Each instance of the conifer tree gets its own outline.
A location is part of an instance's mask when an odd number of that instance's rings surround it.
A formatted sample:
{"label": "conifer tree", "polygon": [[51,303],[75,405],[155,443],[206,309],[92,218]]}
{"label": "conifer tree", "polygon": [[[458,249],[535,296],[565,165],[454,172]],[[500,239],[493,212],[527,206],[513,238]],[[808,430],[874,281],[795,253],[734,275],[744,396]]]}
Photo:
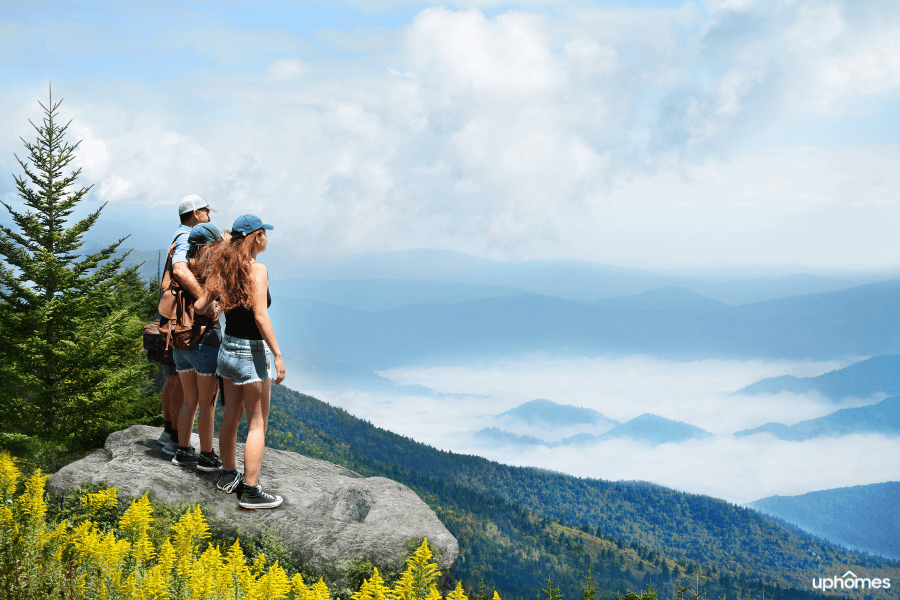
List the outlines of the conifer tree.
{"label": "conifer tree", "polygon": [[5,432],[22,434],[64,450],[72,450],[101,442],[107,433],[151,416],[155,407],[148,386],[148,364],[141,354],[141,323],[133,289],[134,271],[123,267],[125,255],[116,255],[124,238],[96,252],[80,255],[84,234],[96,223],[103,206],[67,227],[67,220],[92,187],[76,187],[80,169],[64,173],[80,143],[70,144],[64,140],[69,123],[61,126],[58,120],[59,101],[55,103],[50,96],[39,126],[30,121],[38,136],[34,144],[22,140],[28,153],[24,161],[16,156],[25,176],[14,175],[17,192],[27,209],[20,213],[5,202],[1,202],[11,216],[16,228],[0,225],[0,374],[0,414]]}

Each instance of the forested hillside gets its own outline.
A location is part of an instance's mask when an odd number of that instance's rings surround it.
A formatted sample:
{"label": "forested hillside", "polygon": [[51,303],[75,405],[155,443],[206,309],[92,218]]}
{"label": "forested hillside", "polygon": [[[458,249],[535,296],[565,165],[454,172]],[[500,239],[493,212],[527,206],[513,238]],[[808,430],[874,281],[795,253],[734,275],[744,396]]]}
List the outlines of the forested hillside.
{"label": "forested hillside", "polygon": [[479,458],[438,450],[371,425],[317,399],[274,385],[268,438],[270,446],[297,451],[335,462],[364,474],[390,477],[412,487],[432,507],[451,532],[460,539],[461,557],[451,574],[473,586],[497,587],[505,597],[531,597],[550,574],[569,598],[579,593],[584,577],[591,568],[602,590],[638,589],[650,584],[669,591],[677,573],[699,578],[709,589],[733,597],[738,590],[753,591],[753,580],[768,582],[766,597],[804,598],[811,577],[833,572],[842,573],[849,567],[872,576],[898,577],[898,563],[851,552],[824,541],[789,530],[757,513],[711,497],[687,494],[645,482],[614,482],[578,478],[535,468],[510,467]]}
{"label": "forested hillside", "polygon": [[787,392],[800,393],[817,392],[836,401],[846,397],[866,398],[880,392],[890,395],[900,394],[900,356],[893,354],[873,357],[815,377],[798,377],[791,375],[785,375],[763,379],[733,393],[737,395]]}

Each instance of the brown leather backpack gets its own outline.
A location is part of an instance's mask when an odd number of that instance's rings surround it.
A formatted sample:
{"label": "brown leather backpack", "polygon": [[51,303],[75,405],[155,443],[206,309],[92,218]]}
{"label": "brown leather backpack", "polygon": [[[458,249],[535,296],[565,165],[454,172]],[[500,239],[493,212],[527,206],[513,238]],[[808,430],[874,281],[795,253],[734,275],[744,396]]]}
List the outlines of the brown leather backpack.
{"label": "brown leather backpack", "polygon": [[168,257],[161,285],[163,293],[157,310],[161,316],[159,324],[159,334],[165,337],[165,348],[191,349],[198,344],[209,326],[218,321],[218,308],[213,318],[202,315],[195,314],[193,304],[195,299],[179,285],[173,274],[172,256],[175,244],[173,240]]}

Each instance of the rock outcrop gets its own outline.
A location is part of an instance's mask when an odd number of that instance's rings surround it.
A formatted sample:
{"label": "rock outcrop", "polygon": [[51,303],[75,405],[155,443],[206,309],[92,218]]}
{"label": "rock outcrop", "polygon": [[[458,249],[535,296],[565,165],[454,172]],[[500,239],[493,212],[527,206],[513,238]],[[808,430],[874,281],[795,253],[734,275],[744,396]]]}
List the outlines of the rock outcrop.
{"label": "rock outcrop", "polygon": [[[458,556],[458,544],[429,507],[409,488],[386,478],[364,477],[337,465],[286,451],[266,449],[260,479],[266,490],[284,496],[284,504],[275,510],[247,510],[239,508],[236,496],[216,492],[214,484],[218,476],[175,466],[156,444],[161,429],[138,425],[110,435],[103,448],[63,468],[51,477],[48,488],[60,492],[84,482],[101,483],[116,487],[121,495],[138,497],[148,490],[152,498],[169,503],[200,503],[206,515],[222,526],[254,534],[266,529],[278,536],[290,549],[298,551],[308,565],[317,571],[330,573],[339,580],[345,575],[348,560],[363,557],[381,565],[397,565],[403,561],[410,540],[426,537],[430,547],[440,552],[439,567],[447,570]],[[243,445],[238,444],[238,469],[242,466]],[[199,447],[199,440],[195,434],[192,441],[195,448]],[[218,452],[218,439],[213,444]]]}

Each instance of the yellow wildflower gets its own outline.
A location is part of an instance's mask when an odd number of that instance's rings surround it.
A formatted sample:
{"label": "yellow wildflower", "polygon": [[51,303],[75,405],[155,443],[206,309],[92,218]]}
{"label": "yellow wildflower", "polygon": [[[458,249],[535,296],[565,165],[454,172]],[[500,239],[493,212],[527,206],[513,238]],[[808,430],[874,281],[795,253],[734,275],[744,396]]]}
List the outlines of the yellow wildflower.
{"label": "yellow wildflower", "polygon": [[237,598],[241,597],[242,591],[252,582],[253,578],[245,563],[245,557],[241,548],[238,540],[236,540],[229,550],[218,576],[219,588],[221,595],[228,598]]}
{"label": "yellow wildflower", "polygon": [[153,510],[146,492],[141,498],[133,500],[130,506],[125,512],[119,522],[120,528],[131,533],[133,542],[132,553],[139,565],[144,564],[155,556],[155,550],[147,532],[153,522]]}
{"label": "yellow wildflower", "polygon": [[97,516],[102,509],[112,509],[118,507],[117,487],[111,487],[99,491],[95,493],[89,493],[81,496],[82,505],[88,506],[93,516]]}
{"label": "yellow wildflower", "polygon": [[390,596],[390,590],[384,585],[384,581],[377,568],[374,568],[372,576],[367,580],[365,580],[359,590],[351,596],[351,600],[389,600]]}
{"label": "yellow wildflower", "polygon": [[431,560],[433,556],[427,544],[426,538],[408,561],[406,569],[393,589],[393,595],[399,600],[424,600],[432,595],[432,589],[436,590],[435,582],[439,574],[437,567]]}
{"label": "yellow wildflower", "polygon": [[290,585],[285,572],[276,561],[269,569],[267,573],[263,574],[258,580],[253,583],[245,596],[246,600],[274,600],[287,597],[287,595],[290,590]]}
{"label": "yellow wildflower", "polygon": [[[177,523],[171,528],[175,533],[174,547],[178,556],[183,556],[189,553],[193,554],[198,550],[194,543],[199,544],[200,540],[210,537],[208,524],[203,515],[199,505],[193,510],[189,509],[182,515]],[[194,538],[198,538],[195,543]]]}
{"label": "yellow wildflower", "polygon": [[25,491],[21,494],[17,500],[23,511],[31,517],[33,523],[37,523],[42,521],[46,514],[46,505],[44,498],[45,483],[50,475],[42,475],[40,469],[37,469],[33,475],[25,482]]}
{"label": "yellow wildflower", "polygon": [[308,596],[308,600],[330,600],[330,591],[321,577],[319,581],[314,584],[311,589],[311,595]]}
{"label": "yellow wildflower", "polygon": [[311,596],[311,592],[304,582],[302,576],[298,573],[290,580],[291,589],[291,593],[293,600],[312,600]]}
{"label": "yellow wildflower", "polygon": [[447,600],[468,600],[468,599],[464,592],[462,587],[461,582],[458,582],[456,588],[447,596]]}
{"label": "yellow wildflower", "polygon": [[8,452],[4,451],[0,453],[0,501],[4,502],[13,496],[21,474],[15,463],[15,458],[11,456]]}
{"label": "yellow wildflower", "polygon": [[211,546],[204,552],[194,566],[193,573],[190,580],[191,598],[194,599],[205,598],[218,591],[218,584],[217,575],[222,567],[222,556],[218,546]]}

